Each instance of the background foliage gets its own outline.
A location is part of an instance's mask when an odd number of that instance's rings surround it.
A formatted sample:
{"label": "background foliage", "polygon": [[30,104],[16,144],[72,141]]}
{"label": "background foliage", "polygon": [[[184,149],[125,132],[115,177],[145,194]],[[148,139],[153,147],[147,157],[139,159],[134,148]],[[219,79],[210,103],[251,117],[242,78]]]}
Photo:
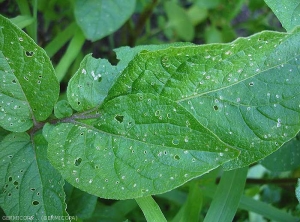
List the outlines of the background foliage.
{"label": "background foliage", "polygon": [[[16,209],[12,206],[5,205],[6,209],[13,209],[6,215],[47,215],[47,211],[52,214],[77,216],[82,221],[145,221],[145,218],[161,218],[161,215],[144,215],[139,207],[150,209],[149,212],[156,212],[156,203],[142,199],[132,200],[110,200],[99,198],[76,188],[68,183],[64,184],[62,177],[49,163],[46,157],[47,140],[51,144],[67,141],[51,134],[53,127],[47,124],[43,131],[45,138],[38,132],[31,139],[25,131],[31,128],[35,121],[44,121],[49,115],[58,96],[59,86],[55,79],[50,78],[55,71],[60,85],[59,101],[54,108],[54,116],[59,119],[71,116],[74,110],[84,111],[97,105],[99,101],[81,95],[79,87],[67,88],[68,85],[93,84],[98,89],[90,95],[98,95],[104,101],[110,87],[136,54],[144,50],[169,49],[166,43],[187,42],[198,44],[217,43],[228,43],[241,36],[245,37],[265,30],[282,31],[291,31],[298,23],[300,6],[297,1],[215,0],[211,1],[197,0],[168,1],[150,0],[138,0],[122,1],[114,0],[110,1],[82,0],[68,1],[48,0],[30,1],[25,0],[7,1],[1,0],[0,12],[19,27],[25,30],[34,41],[28,41],[21,31],[10,42],[17,42],[27,49],[23,59],[29,59],[33,54],[45,60],[44,64],[33,69],[42,71],[22,78],[22,85],[27,97],[32,98],[34,119],[30,119],[30,111],[21,94],[18,98],[17,111],[20,118],[12,125],[1,121],[1,156],[8,163],[13,156],[13,163],[1,165],[0,172],[10,172],[15,175],[23,175],[23,171],[27,168],[26,181],[32,181],[31,188],[23,198],[30,199],[31,205],[36,207]],[[233,174],[218,168],[171,191],[153,197],[167,219],[171,221],[217,221],[229,221],[234,217],[234,221],[299,221],[299,185],[295,191],[299,175],[299,138],[296,136],[277,151],[264,159],[245,168],[239,169]],[[28,187],[18,183],[18,179],[13,177],[1,178],[0,184],[3,192],[8,192],[13,198],[19,198],[20,191]],[[38,98],[31,92],[40,86],[52,91]],[[135,103],[139,101],[139,96],[124,96],[120,104]],[[146,109],[160,106],[161,100],[157,100],[152,94],[144,96],[156,102]],[[5,89],[10,89],[12,97],[14,92],[20,91],[11,79],[12,84],[5,85]],[[115,117],[109,102],[105,109],[107,119]],[[46,169],[49,174],[41,176],[38,180],[34,179],[38,169]],[[88,79],[82,79],[82,69],[89,73],[95,70],[94,75],[90,75]],[[13,72],[18,73],[18,68],[12,66],[14,70],[0,75],[11,78]],[[25,61],[25,67],[22,71],[30,73],[32,66]],[[46,52],[35,51],[34,40]],[[16,44],[8,44],[0,49],[5,52],[6,48],[17,47]],[[142,65],[144,60],[142,53],[135,59]],[[107,70],[100,76],[97,71],[103,66]],[[119,115],[118,122],[127,121],[126,116]],[[83,163],[81,158],[77,158],[75,165],[79,166]],[[177,104],[169,103],[172,109],[180,109]],[[67,130],[77,131],[78,137],[81,131],[71,127]],[[1,198],[0,205],[11,201]],[[60,131],[66,129],[60,125],[54,129]],[[184,43],[180,46],[193,47],[190,43]],[[173,134],[179,139],[183,135],[177,134],[174,130]],[[128,117],[137,111],[129,110]],[[8,129],[17,132],[8,135]],[[224,206],[234,209],[224,211]],[[179,141],[170,140],[175,146]],[[9,113],[13,119],[15,110]],[[51,198],[42,199],[43,194]],[[112,94],[120,94],[116,89]],[[53,201],[58,205],[53,209]],[[156,44],[160,46],[142,46]],[[198,130],[200,126],[192,126]],[[51,79],[44,82],[43,78]],[[54,88],[48,86],[57,84]],[[41,82],[33,81],[38,78]],[[72,99],[73,94],[77,96]]]}

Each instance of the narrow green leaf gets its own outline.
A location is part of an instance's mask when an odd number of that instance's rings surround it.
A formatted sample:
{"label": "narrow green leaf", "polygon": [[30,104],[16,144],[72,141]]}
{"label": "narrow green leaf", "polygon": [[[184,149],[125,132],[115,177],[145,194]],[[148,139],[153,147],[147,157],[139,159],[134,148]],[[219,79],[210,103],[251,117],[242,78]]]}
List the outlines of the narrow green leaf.
{"label": "narrow green leaf", "polygon": [[164,5],[164,8],[168,17],[169,21],[169,26],[174,29],[176,34],[182,39],[186,41],[191,41],[194,37],[194,29],[193,24],[186,11],[178,5],[175,3],[170,1],[166,1]]}
{"label": "narrow green leaf", "polygon": [[37,46],[31,38],[5,18],[0,15],[0,97],[2,102],[0,105],[0,126],[11,131],[22,132],[28,130],[32,125],[34,121],[44,121],[52,112],[53,107],[58,97],[59,87],[51,62],[44,50]]}
{"label": "narrow green leaf", "polygon": [[142,210],[144,214],[146,219],[148,222],[155,221],[163,222],[167,222],[157,203],[155,201],[151,196],[146,196],[148,197],[137,198],[136,201]]}
{"label": "narrow green leaf", "polygon": [[288,141],[298,133],[300,126],[300,103],[299,88],[300,80],[299,76],[300,50],[299,44],[300,34],[300,29],[296,29],[292,34],[266,31],[246,38],[240,38],[230,44],[217,44],[196,46],[174,47],[151,52],[142,52],[137,55],[123,72],[108,94],[108,100],[117,96],[133,93],[154,93],[172,99],[184,107],[203,125],[219,136],[221,140],[241,150],[241,156],[225,165],[226,170],[245,166],[265,157],[276,150],[284,143]]}
{"label": "narrow green leaf", "polygon": [[20,15],[14,18],[10,19],[10,21],[16,25],[21,29],[22,29],[28,26],[29,25],[30,25],[34,22],[34,18],[30,17],[32,16],[26,15]]}
{"label": "narrow green leaf", "polygon": [[262,165],[268,169],[274,172],[278,172],[289,171],[296,169],[300,166],[300,140],[296,137],[291,140],[285,144],[279,149],[275,152],[268,156],[264,159],[261,162]]}
{"label": "narrow green leaf", "polygon": [[71,40],[65,53],[59,62],[55,69],[59,82],[63,81],[62,80],[65,76],[69,68],[76,58],[79,52],[80,52],[85,41],[83,34],[80,29],[77,29],[72,39]]}
{"label": "narrow green leaf", "polygon": [[47,143],[41,134],[37,134],[32,141],[28,134],[24,133],[11,133],[4,138],[0,144],[0,186],[1,190],[0,199],[1,206],[7,215],[26,216],[32,217],[34,221],[46,220],[45,217],[53,215],[60,216],[67,216],[64,200],[63,180],[56,170],[51,166],[47,159]]}
{"label": "narrow green leaf", "polygon": [[172,221],[173,222],[178,222],[195,221],[199,221],[199,218],[202,206],[202,193],[199,187],[199,185],[198,181],[192,181],[189,185],[189,190],[187,199],[185,203],[181,208],[179,212],[176,216]]}
{"label": "narrow green leaf", "polygon": [[121,27],[125,22],[131,16],[134,11],[136,0],[125,0],[127,1],[119,0],[112,0],[108,1],[104,0],[76,0],[74,6],[74,10],[75,16],[77,23],[81,28],[86,38],[92,41],[98,40],[112,33]]}
{"label": "narrow green leaf", "polygon": [[[240,200],[239,208],[248,211],[261,215],[273,221],[288,221],[295,222],[299,221],[299,218],[291,215],[291,214],[284,211],[285,210],[278,209],[271,205],[270,204],[255,200],[251,197],[250,197],[243,195],[242,196]],[[204,187],[205,191],[204,194],[209,197],[212,198],[214,197],[215,189],[210,187]]]}
{"label": "narrow green leaf", "polygon": [[75,22],[73,22],[61,32],[56,35],[53,39],[45,48],[45,50],[50,58],[54,55],[69,41],[76,32],[78,28],[78,27]]}
{"label": "narrow green leaf", "polygon": [[51,163],[62,175],[66,180],[74,186],[89,193],[105,198],[114,199],[124,199],[141,197],[165,192],[181,185],[187,181],[203,174],[236,157],[238,152],[222,142],[213,134],[199,123],[195,118],[179,105],[163,97],[158,97],[151,94],[135,94],[118,97],[101,106],[100,113],[90,116],[86,115],[78,116],[69,119],[70,123],[63,123],[56,126],[50,134],[48,156]]}
{"label": "narrow green leaf", "polygon": [[248,167],[242,168],[230,171],[224,172],[222,176],[219,184],[210,207],[204,220],[204,222],[212,222],[216,221],[220,222],[222,221],[226,222],[228,221],[232,221],[239,205],[241,197],[243,193],[247,175]]}
{"label": "narrow green leaf", "polygon": [[282,24],[283,27],[288,31],[292,31],[295,27],[300,25],[300,2],[297,0],[264,0],[278,18]]}
{"label": "narrow green leaf", "polygon": [[296,189],[296,196],[300,204],[300,179],[298,179],[298,183]]}

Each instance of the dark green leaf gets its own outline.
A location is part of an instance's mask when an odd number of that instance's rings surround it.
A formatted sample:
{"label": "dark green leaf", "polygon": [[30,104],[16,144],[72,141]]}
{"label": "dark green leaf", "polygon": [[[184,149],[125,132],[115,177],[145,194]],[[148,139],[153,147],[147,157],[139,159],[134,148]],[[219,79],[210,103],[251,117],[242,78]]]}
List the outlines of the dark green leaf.
{"label": "dark green leaf", "polygon": [[176,101],[197,118],[199,122],[217,135],[223,141],[241,150],[241,154],[237,159],[226,164],[225,168],[230,169],[242,167],[261,159],[278,149],[282,144],[288,141],[296,135],[300,127],[300,107],[299,86],[300,82],[299,73],[300,52],[299,41],[300,37],[299,28],[290,34],[266,31],[247,38],[240,38],[230,44],[219,44],[196,46],[174,47],[152,52],[142,52],[137,55],[123,72],[108,94],[108,100],[117,96],[132,93],[151,93],[160,95]]}
{"label": "dark green leaf", "polygon": [[115,98],[102,105],[100,111],[100,117],[88,120],[88,116],[81,116],[86,120],[73,119],[72,123],[65,123],[57,125],[50,134],[48,156],[52,165],[59,170],[64,178],[74,186],[89,193],[105,198],[114,199],[124,199],[133,198],[166,192],[178,186],[195,177],[199,176],[236,157],[238,152],[220,141],[217,137],[204,127],[190,114],[178,104],[163,97],[158,97],[151,94],[135,94]]}
{"label": "dark green leaf", "polygon": [[66,195],[67,211],[70,214],[68,215],[77,216],[82,219],[87,219],[91,217],[95,209],[97,201],[97,197],[82,191],[74,187],[68,183],[66,183],[65,186]]}
{"label": "dark green leaf", "polygon": [[283,27],[288,31],[292,31],[295,27],[300,25],[300,2],[297,0],[264,0],[278,18],[282,24]]}
{"label": "dark green leaf", "polygon": [[51,114],[53,107],[58,97],[59,87],[52,65],[44,50],[37,46],[32,39],[14,25],[8,20],[1,16],[0,17],[0,96],[1,100],[0,109],[0,126],[11,131],[22,132],[28,130],[32,125],[34,121],[43,121]]}
{"label": "dark green leaf", "polygon": [[11,133],[4,138],[0,144],[0,187],[1,191],[0,198],[0,203],[6,214],[6,215],[25,216],[34,217],[33,221],[38,221],[45,220],[45,217],[53,215],[62,216],[67,216],[65,203],[64,202],[63,180],[56,170],[51,166],[47,159],[47,143],[41,134],[37,134],[34,138],[34,141],[31,141],[30,136],[25,133]]}
{"label": "dark green leaf", "polygon": [[74,11],[76,20],[78,24],[81,28],[85,35],[87,39],[94,41],[98,40],[112,33],[122,26],[125,22],[131,16],[134,11],[136,0],[125,0],[127,1],[119,0],[109,0],[111,1],[103,0],[76,0],[74,6]]}
{"label": "dark green leaf", "polygon": [[300,165],[300,143],[299,139],[295,138],[294,138],[288,142],[275,152],[265,158],[261,163],[263,166],[272,171],[277,172],[288,171],[293,170],[299,167]]}

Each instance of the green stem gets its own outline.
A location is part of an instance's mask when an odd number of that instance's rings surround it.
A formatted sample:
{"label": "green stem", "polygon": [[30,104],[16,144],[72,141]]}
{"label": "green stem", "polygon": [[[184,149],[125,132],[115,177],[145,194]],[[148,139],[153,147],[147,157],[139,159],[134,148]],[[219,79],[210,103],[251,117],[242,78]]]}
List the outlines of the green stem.
{"label": "green stem", "polygon": [[218,186],[212,202],[210,207],[204,220],[204,222],[213,222],[217,221],[219,222],[224,221],[224,222],[228,221],[232,221],[239,205],[241,197],[243,193],[247,175],[248,167],[244,167],[246,168],[242,168],[224,172],[221,178],[221,180]]}
{"label": "green stem", "polygon": [[148,222],[165,222],[167,221],[158,205],[155,201],[151,196],[146,196],[148,197],[137,198],[136,201],[139,206],[143,212]]}

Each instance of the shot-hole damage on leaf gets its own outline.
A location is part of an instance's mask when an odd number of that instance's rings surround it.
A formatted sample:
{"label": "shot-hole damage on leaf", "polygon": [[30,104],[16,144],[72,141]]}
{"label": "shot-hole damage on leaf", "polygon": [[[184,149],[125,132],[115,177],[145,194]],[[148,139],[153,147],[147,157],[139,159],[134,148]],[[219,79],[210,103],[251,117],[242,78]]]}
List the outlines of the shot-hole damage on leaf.
{"label": "shot-hole damage on leaf", "polygon": [[[116,115],[115,118],[115,120],[119,122],[120,123],[122,123],[124,119],[124,116],[122,115]],[[132,123],[128,123],[129,125]]]}
{"label": "shot-hole damage on leaf", "polygon": [[25,51],[25,55],[28,57],[32,57],[34,54],[34,52],[32,51]]}

